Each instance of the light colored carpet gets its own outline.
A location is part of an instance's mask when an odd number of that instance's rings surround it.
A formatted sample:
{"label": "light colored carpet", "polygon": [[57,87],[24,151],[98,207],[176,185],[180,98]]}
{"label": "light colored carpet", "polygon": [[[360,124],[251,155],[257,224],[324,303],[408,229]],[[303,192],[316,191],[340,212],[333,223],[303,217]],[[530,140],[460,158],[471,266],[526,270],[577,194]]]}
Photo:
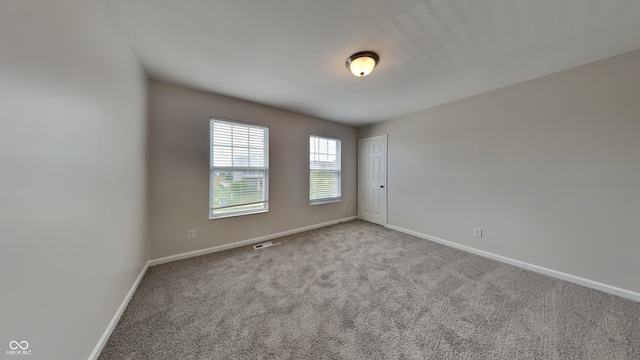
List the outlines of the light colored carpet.
{"label": "light colored carpet", "polygon": [[283,244],[258,251],[249,246],[157,266],[150,268],[100,356],[99,360],[126,359],[439,359],[640,359],[640,303],[635,302],[500,263],[361,221],[353,221],[275,240]]}

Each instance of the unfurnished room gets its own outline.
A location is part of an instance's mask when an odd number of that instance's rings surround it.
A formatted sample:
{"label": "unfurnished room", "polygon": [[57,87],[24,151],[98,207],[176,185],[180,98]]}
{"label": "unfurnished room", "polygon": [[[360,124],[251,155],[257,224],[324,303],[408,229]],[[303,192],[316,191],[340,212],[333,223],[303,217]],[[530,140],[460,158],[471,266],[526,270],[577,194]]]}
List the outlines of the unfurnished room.
{"label": "unfurnished room", "polygon": [[638,360],[640,354],[640,0],[345,0],[341,1],[279,0],[0,0],[0,359],[66,360],[291,359],[467,359]]}

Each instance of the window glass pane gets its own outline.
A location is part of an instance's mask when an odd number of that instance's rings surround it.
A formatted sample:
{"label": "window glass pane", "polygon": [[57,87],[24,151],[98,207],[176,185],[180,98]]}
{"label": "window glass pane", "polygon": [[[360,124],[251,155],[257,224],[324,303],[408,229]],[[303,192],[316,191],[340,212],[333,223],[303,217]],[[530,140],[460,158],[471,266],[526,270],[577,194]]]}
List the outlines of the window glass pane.
{"label": "window glass pane", "polygon": [[340,173],[334,171],[312,170],[310,172],[310,200],[333,199],[340,197]]}
{"label": "window glass pane", "polygon": [[310,160],[309,164],[310,168],[310,190],[309,194],[311,203],[327,201],[336,201],[340,199],[341,195],[341,175],[340,152],[340,140],[315,136],[310,136],[309,148],[310,150]]}
{"label": "window glass pane", "polygon": [[234,125],[233,128],[233,138],[232,142],[234,147],[247,147],[249,144],[249,129],[245,126],[238,126]]}
{"label": "window glass pane", "polygon": [[233,147],[233,166],[236,167],[248,167],[248,148]]}
{"label": "window glass pane", "polygon": [[249,155],[249,166],[254,167],[263,167],[264,165],[264,150],[262,149],[251,149]]}
{"label": "window glass pane", "polygon": [[[239,209],[245,210],[250,209],[263,209],[263,199],[265,180],[265,171],[228,171],[226,172],[215,172],[214,177],[212,207],[215,214],[222,214],[236,211]],[[245,206],[239,207],[241,205]]]}
{"label": "window glass pane", "polygon": [[232,146],[231,126],[228,124],[224,124],[218,123],[213,125],[213,132],[215,140],[213,143],[216,145],[225,145]]}
{"label": "window glass pane", "polygon": [[215,146],[214,144],[212,154],[213,154],[212,159],[212,166],[219,166],[217,167],[226,166],[232,166],[232,147],[224,146]]}
{"label": "window glass pane", "polygon": [[226,120],[211,119],[211,148],[210,211],[210,218],[223,217],[267,211],[268,207],[268,128],[254,125],[231,122]]}

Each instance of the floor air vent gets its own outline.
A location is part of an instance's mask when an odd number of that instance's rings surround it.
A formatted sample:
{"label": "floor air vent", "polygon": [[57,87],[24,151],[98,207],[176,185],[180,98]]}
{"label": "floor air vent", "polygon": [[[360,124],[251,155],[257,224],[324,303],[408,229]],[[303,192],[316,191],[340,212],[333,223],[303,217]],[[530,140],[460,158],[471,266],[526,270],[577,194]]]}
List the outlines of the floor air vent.
{"label": "floor air vent", "polygon": [[255,250],[256,249],[260,249],[272,246],[275,245],[271,242],[263,242],[265,243],[258,244],[253,246]]}

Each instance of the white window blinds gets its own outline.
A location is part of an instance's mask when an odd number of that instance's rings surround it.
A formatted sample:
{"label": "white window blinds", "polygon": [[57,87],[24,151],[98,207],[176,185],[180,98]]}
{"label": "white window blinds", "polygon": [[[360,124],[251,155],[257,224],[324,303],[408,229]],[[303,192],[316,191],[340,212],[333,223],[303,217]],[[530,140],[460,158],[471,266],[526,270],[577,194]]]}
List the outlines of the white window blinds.
{"label": "white window blinds", "polygon": [[268,166],[269,132],[267,127],[262,126],[212,118],[210,124],[210,219],[261,212],[266,212],[268,208]]}
{"label": "white window blinds", "polygon": [[331,202],[340,201],[341,195],[341,140],[323,137],[310,135],[309,150],[310,159],[309,163],[310,171],[310,204],[316,204]]}

